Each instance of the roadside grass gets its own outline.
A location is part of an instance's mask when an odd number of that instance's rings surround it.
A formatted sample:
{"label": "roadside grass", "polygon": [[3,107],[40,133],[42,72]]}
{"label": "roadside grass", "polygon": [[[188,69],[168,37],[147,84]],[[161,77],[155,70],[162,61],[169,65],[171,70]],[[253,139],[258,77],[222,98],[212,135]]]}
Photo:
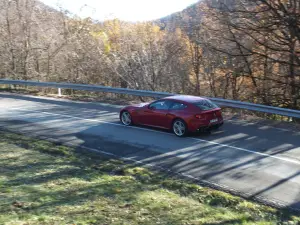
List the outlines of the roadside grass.
{"label": "roadside grass", "polygon": [[120,160],[112,159],[45,141],[7,132],[0,131],[0,224],[10,225],[23,224],[49,224],[53,225],[60,224],[167,224],[175,225],[180,224],[204,224],[208,225],[227,224],[300,224],[300,217],[287,211],[283,211],[254,203],[226,193],[197,185],[166,174],[133,165],[127,164]]}

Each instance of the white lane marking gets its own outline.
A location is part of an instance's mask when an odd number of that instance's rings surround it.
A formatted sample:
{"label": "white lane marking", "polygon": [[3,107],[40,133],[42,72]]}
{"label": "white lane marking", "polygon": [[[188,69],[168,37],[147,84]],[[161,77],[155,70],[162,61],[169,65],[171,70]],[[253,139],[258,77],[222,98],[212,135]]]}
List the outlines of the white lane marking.
{"label": "white lane marking", "polygon": [[[60,99],[53,97],[37,96],[25,95],[26,98],[27,97],[39,99],[50,100],[60,102],[74,103],[81,104],[94,104],[99,106],[99,105],[101,106],[121,109],[122,108],[126,106],[124,105],[117,105],[108,103],[90,102],[86,102],[73,100],[65,99],[64,98]],[[270,128],[286,132],[295,132],[294,130],[282,128],[278,128],[273,126],[269,126]],[[255,122],[249,122],[246,120],[239,120],[238,124],[239,123],[241,123],[249,125],[256,125],[259,123]],[[17,94],[15,93],[3,92],[3,94],[9,94],[15,96],[24,96],[24,95]],[[237,121],[238,120],[230,119],[224,120],[235,123],[234,122],[236,123]],[[1,92],[0,95],[2,94]],[[24,100],[27,101],[29,100]],[[17,99],[16,101],[18,101]]]}
{"label": "white lane marking", "polygon": [[[174,171],[169,168],[165,167],[150,163],[145,163],[144,161],[138,160],[131,158],[118,155],[114,154],[115,153],[107,152],[102,150],[84,146],[78,146],[81,148],[90,151],[103,154],[106,155],[115,157],[119,159],[127,161],[131,161],[137,164],[141,164],[143,165],[152,167],[160,169],[166,172],[169,172],[175,174],[180,175],[199,181],[216,186],[216,187],[223,188],[229,190],[233,190],[233,189],[228,187],[228,186],[220,184],[206,180],[195,177],[184,172],[178,172]],[[70,147],[79,147],[75,144],[69,143],[64,143],[64,145],[66,145]],[[55,142],[56,140],[52,138],[46,138],[46,140],[47,140]]]}
{"label": "white lane marking", "polygon": [[[263,153],[238,147],[220,143],[212,141],[208,141],[203,139],[197,138],[185,138],[188,139],[193,140],[199,142],[208,143],[213,145],[217,145],[245,152],[259,155],[267,158],[271,158],[292,163],[299,165],[300,165],[300,161],[278,156],[271,155],[266,153]],[[100,123],[113,125],[118,126],[126,127],[123,124],[114,123],[105,121],[103,120],[91,119],[73,116],[62,114],[53,113],[40,111],[36,111],[28,110],[21,108],[12,108],[10,109],[16,110],[32,112],[45,114],[59,116],[81,120],[83,120]],[[173,136],[173,134],[165,132],[153,130],[153,129],[144,128],[133,126],[127,126],[127,127],[128,128],[149,131],[162,134],[171,135]]]}
{"label": "white lane marking", "polygon": [[241,151],[242,151],[255,154],[266,157],[284,161],[300,165],[300,161],[299,160],[295,160],[283,157],[276,156],[268,154],[255,151],[242,148],[234,146],[223,144],[211,141],[204,140],[202,139],[192,138],[190,139],[201,141],[199,142],[211,143],[209,144],[219,145],[223,147],[226,147]]}
{"label": "white lane marking", "polygon": [[[8,95],[8,94],[13,96],[29,98],[41,99],[43,100],[56,101],[60,103],[70,103],[85,104],[91,104],[99,106],[109,107],[113,108],[117,108],[119,109],[124,107],[126,105],[119,105],[107,103],[94,102],[90,101],[81,101],[73,100],[69,99],[52,97],[42,96],[24,95],[16,93],[5,92],[1,92],[0,95]],[[29,101],[31,100],[25,99],[20,99],[23,101]],[[20,100],[16,99],[18,100],[14,99],[12,100],[18,101]],[[5,98],[7,97],[2,97]]]}
{"label": "white lane marking", "polygon": [[13,109],[23,111],[31,112],[35,113],[39,113],[51,115],[64,117],[68,118],[72,118],[82,120],[93,122],[95,122],[112,125],[118,126],[135,129],[143,130],[148,131],[152,131],[156,133],[172,135],[173,134],[162,132],[163,131],[158,131],[150,129],[138,127],[132,126],[126,126],[122,124],[110,122],[108,122],[104,120],[94,119],[90,119],[81,117],[71,116],[63,114],[52,113],[48,112],[38,111],[28,110],[21,108],[10,108]]}
{"label": "white lane marking", "polygon": [[[211,188],[216,188],[214,187],[220,188],[224,190],[230,191],[237,192],[237,189],[231,188],[228,186],[223,184],[217,183],[207,180],[195,177],[185,172],[179,172],[172,170],[169,168],[150,163],[146,163],[142,161],[134,159],[127,157],[121,156],[108,152],[102,150],[84,146],[79,146],[80,148],[93,152],[102,154],[112,156],[125,161],[131,161],[135,163],[136,164],[141,164],[145,166],[148,166],[162,170],[165,172],[169,172],[175,175],[178,175],[186,177],[196,181],[197,182],[205,183],[211,186],[208,187],[214,186]],[[273,204],[274,206],[274,203],[281,207],[285,207],[288,206],[281,201],[277,199],[272,198],[272,199],[269,198],[267,199],[260,195],[259,195],[254,198],[258,200],[263,200],[264,202],[268,201],[268,202]],[[78,147],[78,146],[78,145],[70,143],[65,143],[62,145],[65,145],[71,147]],[[56,143],[56,140],[52,138],[47,137],[43,139],[48,141]],[[243,192],[243,196],[248,197],[248,196],[252,196],[252,192]],[[289,207],[292,209],[298,210],[297,208]],[[30,134],[30,136],[36,137],[35,136]]]}
{"label": "white lane marking", "polygon": [[289,131],[293,132],[293,131],[288,129],[280,128],[273,127],[273,128],[278,130],[283,131],[289,132]]}

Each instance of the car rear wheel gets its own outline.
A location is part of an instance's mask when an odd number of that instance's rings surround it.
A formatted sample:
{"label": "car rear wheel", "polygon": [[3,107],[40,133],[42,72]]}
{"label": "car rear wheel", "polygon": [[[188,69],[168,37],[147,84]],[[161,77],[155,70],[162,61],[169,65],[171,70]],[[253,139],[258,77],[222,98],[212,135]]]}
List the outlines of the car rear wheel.
{"label": "car rear wheel", "polygon": [[176,136],[181,137],[185,136],[187,133],[187,128],[186,124],[183,120],[179,119],[176,119],[173,123],[172,127],[173,131],[173,132]]}
{"label": "car rear wheel", "polygon": [[132,125],[132,119],[130,113],[127,111],[123,111],[121,114],[121,118],[120,118],[122,123],[126,126]]}

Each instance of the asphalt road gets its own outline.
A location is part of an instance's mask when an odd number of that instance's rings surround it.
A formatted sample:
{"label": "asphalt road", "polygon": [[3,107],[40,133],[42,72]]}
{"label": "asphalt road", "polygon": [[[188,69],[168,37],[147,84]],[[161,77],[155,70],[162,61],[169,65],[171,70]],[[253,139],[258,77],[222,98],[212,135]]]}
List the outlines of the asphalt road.
{"label": "asphalt road", "polygon": [[241,192],[248,196],[261,198],[294,208],[300,209],[300,132],[279,129],[262,125],[236,121],[225,121],[224,125],[220,130],[209,135],[202,134],[184,138],[179,138],[168,132],[142,127],[126,127],[120,124],[118,116],[120,106],[97,103],[88,103],[17,95],[5,93],[0,93],[0,127],[53,138],[64,142],[102,151],[108,153],[166,168],[193,178]]}

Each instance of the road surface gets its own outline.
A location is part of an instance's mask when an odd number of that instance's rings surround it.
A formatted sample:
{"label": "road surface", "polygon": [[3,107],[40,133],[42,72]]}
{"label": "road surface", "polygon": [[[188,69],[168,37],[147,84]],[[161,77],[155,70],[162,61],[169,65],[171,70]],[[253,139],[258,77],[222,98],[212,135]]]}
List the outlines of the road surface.
{"label": "road surface", "polygon": [[187,176],[243,193],[247,196],[264,199],[300,210],[300,131],[283,130],[257,124],[235,121],[225,121],[224,125],[220,130],[209,135],[202,134],[184,138],[179,138],[168,132],[142,127],[125,127],[119,121],[118,114],[120,106],[97,103],[74,102],[49,98],[42,98],[4,93],[0,93],[0,127],[50,137],[64,142],[97,150],[169,169]]}

